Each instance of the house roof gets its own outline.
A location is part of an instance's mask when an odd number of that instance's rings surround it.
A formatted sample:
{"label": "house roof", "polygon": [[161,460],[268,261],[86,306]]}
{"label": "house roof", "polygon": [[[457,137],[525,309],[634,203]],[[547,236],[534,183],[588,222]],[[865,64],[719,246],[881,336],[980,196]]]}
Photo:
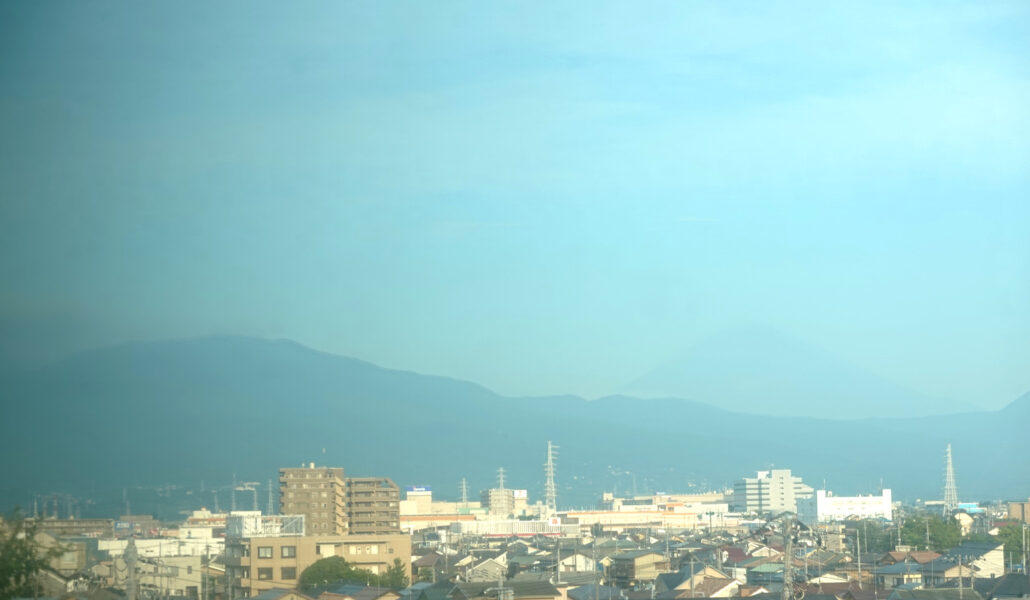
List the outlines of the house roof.
{"label": "house roof", "polygon": [[728,561],[732,563],[739,563],[749,558],[748,554],[742,549],[735,546],[730,546],[723,549],[726,554]]}
{"label": "house roof", "polygon": [[414,568],[435,566],[443,557],[442,555],[435,552],[431,552],[419,557],[411,563]]}
{"label": "house roof", "polygon": [[[959,563],[955,557],[943,556],[935,560],[921,565],[920,566],[922,573],[944,573],[951,569],[957,569]],[[975,569],[967,563],[963,562],[963,573],[967,569],[971,575]]]}
{"label": "house roof", "polygon": [[992,598],[1017,598],[1030,596],[1030,577],[1023,574],[1010,573],[1002,576],[990,591],[988,595]]}
{"label": "house roof", "polygon": [[383,587],[368,587],[352,595],[353,600],[377,600],[385,596],[392,595],[399,595],[399,593],[389,588]]}
{"label": "house roof", "polygon": [[413,597],[419,600],[445,600],[453,589],[455,584],[449,581],[444,580],[431,585],[414,594]]}
{"label": "house roof", "polygon": [[982,596],[977,592],[973,590],[967,590],[951,589],[926,589],[896,590],[891,593],[888,600],[983,600]]}
{"label": "house roof", "polygon": [[622,595],[622,589],[611,586],[599,586],[595,584],[589,584],[569,590],[567,594],[570,600],[618,600]]}
{"label": "house roof", "polygon": [[945,555],[949,556],[960,557],[966,560],[973,558],[978,558],[983,556],[1002,547],[1003,544],[988,542],[965,542],[957,546],[946,551]]}
{"label": "house roof", "polygon": [[784,570],[784,565],[781,563],[775,563],[771,562],[769,563],[765,563],[757,566],[750,570],[756,573],[778,573]]}
{"label": "house roof", "polygon": [[656,587],[660,584],[666,589],[671,590],[678,586],[687,576],[676,571],[671,573],[662,573],[657,575],[655,582]]}
{"label": "house roof", "polygon": [[675,594],[675,598],[710,597],[727,587],[736,584],[740,583],[735,580],[710,577],[705,579],[692,589],[686,589],[680,590]]}
{"label": "house roof", "polygon": [[894,564],[880,567],[873,570],[873,574],[882,575],[908,574],[917,573],[921,573],[923,569],[922,565],[914,562],[899,562]]}
{"label": "house roof", "polygon": [[[559,596],[560,594],[556,588],[547,581],[519,581],[511,580],[504,582],[504,587],[513,591],[514,598],[534,598]],[[452,594],[459,593],[467,598],[475,598],[494,595],[486,592],[498,588],[498,582],[462,582],[456,584]]]}
{"label": "house roof", "polygon": [[266,590],[252,597],[253,600],[276,600],[288,596],[292,596],[301,598],[311,600],[308,596],[299,593],[291,589],[283,589],[275,588],[273,589]]}
{"label": "house roof", "polygon": [[632,550],[619,552],[611,556],[612,560],[632,560],[648,555],[652,555],[661,556],[650,550],[644,550]]}

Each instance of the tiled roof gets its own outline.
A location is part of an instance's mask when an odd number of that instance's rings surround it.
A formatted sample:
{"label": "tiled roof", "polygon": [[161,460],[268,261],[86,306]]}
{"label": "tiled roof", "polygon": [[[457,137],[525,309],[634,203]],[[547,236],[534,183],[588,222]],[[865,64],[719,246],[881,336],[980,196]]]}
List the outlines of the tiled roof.
{"label": "tiled roof", "polygon": [[947,589],[915,589],[911,590],[894,590],[889,597],[890,600],[983,600],[982,596],[975,591],[971,590]]}
{"label": "tiled roof", "polygon": [[[504,581],[504,587],[513,590],[514,598],[539,597],[554,597],[560,595],[557,589],[548,582],[534,581],[512,581]],[[467,598],[485,597],[487,590],[498,587],[498,582],[469,582],[469,583],[456,583],[454,593],[459,592]]]}

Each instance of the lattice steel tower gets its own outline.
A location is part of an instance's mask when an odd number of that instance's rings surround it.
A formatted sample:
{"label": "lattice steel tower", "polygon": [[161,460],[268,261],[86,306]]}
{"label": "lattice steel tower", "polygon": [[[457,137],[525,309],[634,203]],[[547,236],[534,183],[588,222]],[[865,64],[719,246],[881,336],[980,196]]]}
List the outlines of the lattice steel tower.
{"label": "lattice steel tower", "polygon": [[958,499],[952,457],[951,445],[948,443],[946,451],[946,466],[944,492],[944,511],[946,517],[953,511],[958,508]]}
{"label": "lattice steel tower", "polygon": [[550,441],[548,440],[547,461],[544,466],[546,478],[545,489],[545,497],[546,509],[548,516],[557,513],[556,504],[557,491],[554,477],[556,470],[555,459],[557,447]]}

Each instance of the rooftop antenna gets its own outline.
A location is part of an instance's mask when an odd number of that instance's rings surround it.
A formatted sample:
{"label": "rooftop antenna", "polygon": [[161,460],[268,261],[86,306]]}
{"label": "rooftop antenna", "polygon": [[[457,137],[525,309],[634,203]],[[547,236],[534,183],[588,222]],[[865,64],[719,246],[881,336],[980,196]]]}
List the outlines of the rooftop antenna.
{"label": "rooftop antenna", "polygon": [[958,499],[952,457],[951,444],[949,443],[946,449],[946,467],[944,493],[944,513],[946,517],[953,511],[958,508]]}
{"label": "rooftop antenna", "polygon": [[545,494],[546,510],[548,515],[552,515],[556,513],[556,501],[557,491],[554,477],[556,469],[555,462],[556,451],[558,447],[554,445],[551,441],[547,441],[547,461],[545,464],[545,473],[546,477],[545,490]]}

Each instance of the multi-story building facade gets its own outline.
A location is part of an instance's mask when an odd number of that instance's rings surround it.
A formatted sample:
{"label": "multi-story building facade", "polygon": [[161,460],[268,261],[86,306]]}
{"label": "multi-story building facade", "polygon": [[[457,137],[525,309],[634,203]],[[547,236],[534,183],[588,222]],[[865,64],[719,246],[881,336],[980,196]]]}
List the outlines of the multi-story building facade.
{"label": "multi-story building facade", "polygon": [[862,519],[883,519],[888,521],[892,520],[893,509],[891,489],[884,489],[879,496],[836,496],[825,490],[818,490],[810,497],[797,500],[797,510],[799,519],[806,524],[837,522],[855,518]]}
{"label": "multi-story building facade", "polygon": [[410,571],[411,541],[408,535],[392,534],[305,535],[304,517],[299,515],[262,515],[255,511],[239,511],[228,516],[226,525],[225,560],[227,586],[231,588],[231,597],[240,598],[255,595],[267,589],[295,587],[302,572],[321,558],[341,556],[354,567],[380,574],[392,567],[396,558]]}
{"label": "multi-story building facade", "polygon": [[370,534],[375,535],[400,533],[399,501],[400,502],[399,488],[391,479],[382,477],[345,478],[348,521],[348,529],[351,534]]}
{"label": "multi-story building facade", "polygon": [[227,538],[225,561],[228,583],[232,588],[231,598],[251,597],[271,588],[296,588],[301,573],[316,561],[333,556],[341,556],[354,567],[378,574],[385,573],[398,558],[404,566],[406,574],[410,571],[411,544],[409,535],[331,535],[257,536],[246,538]]}
{"label": "multi-story building facade", "polygon": [[761,514],[766,513],[797,512],[797,500],[809,498],[813,495],[813,488],[803,483],[801,478],[792,475],[790,469],[775,469],[767,471],[759,471],[754,478],[744,478],[735,483],[731,508],[735,511]]}
{"label": "multi-story building facade", "polygon": [[387,534],[400,532],[399,502],[400,496],[398,487],[390,478],[376,477],[345,477],[343,468],[317,467],[312,463],[306,467],[280,469],[280,509],[283,514],[305,515],[306,535]]}

